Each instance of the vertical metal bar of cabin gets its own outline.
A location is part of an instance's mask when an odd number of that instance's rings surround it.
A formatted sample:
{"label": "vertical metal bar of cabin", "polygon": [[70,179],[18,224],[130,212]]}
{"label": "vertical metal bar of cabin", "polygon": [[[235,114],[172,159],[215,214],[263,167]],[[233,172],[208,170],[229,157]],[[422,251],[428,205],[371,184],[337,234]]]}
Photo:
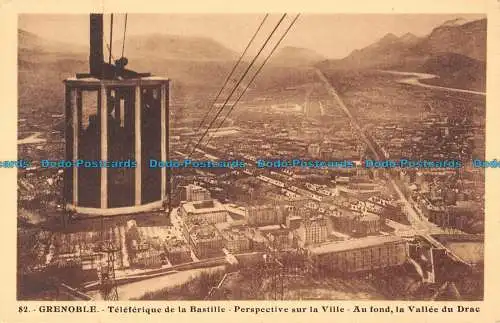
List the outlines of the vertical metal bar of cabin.
{"label": "vertical metal bar of cabin", "polygon": [[141,87],[138,83],[135,88],[135,114],[134,112],[135,120],[134,124],[135,130],[135,158],[136,162],[135,177],[135,205],[140,205],[142,200],[142,170],[141,149],[142,151],[141,142]]}
{"label": "vertical metal bar of cabin", "polygon": [[124,95],[120,101],[119,107],[118,107],[120,112],[119,113],[119,126],[125,128],[125,117],[126,101],[126,97],[123,93],[122,95]]}
{"label": "vertical metal bar of cabin", "polygon": [[[161,87],[161,94],[160,98],[161,106],[160,105],[161,113],[161,160],[166,163],[167,157],[167,151],[166,142],[167,134],[166,129],[167,125],[166,110],[166,84],[162,82]],[[161,167],[161,199],[164,200],[166,196],[166,191],[167,179],[166,175],[167,171],[165,167]]]}
{"label": "vertical metal bar of cabin", "polygon": [[77,108],[78,116],[77,114],[78,122],[78,135],[80,135],[80,132],[83,126],[83,112],[82,114],[83,106],[83,91],[82,89],[78,89],[77,94]]}
{"label": "vertical metal bar of cabin", "polygon": [[[79,157],[78,149],[79,121],[79,112],[78,114],[79,109],[78,104],[82,102],[78,98],[78,93],[77,89],[72,88],[71,91],[71,99],[72,129],[73,143],[72,160],[76,162]],[[76,206],[78,205],[78,168],[73,164],[73,193],[73,205]]]}
{"label": "vertical metal bar of cabin", "polygon": [[[167,93],[166,98],[166,103],[165,101],[166,107],[165,112],[166,116],[165,120],[166,134],[166,159],[170,161],[170,109],[171,95],[170,82],[171,81],[167,80],[166,85],[166,89]],[[168,212],[169,217],[172,209],[171,203],[172,191],[172,175],[173,169],[169,168],[167,171],[167,190]]]}
{"label": "vertical metal bar of cabin", "polygon": [[115,96],[116,100],[114,104],[114,112],[115,120],[120,127],[121,125],[122,115],[123,103],[121,91],[117,90],[115,90]]}
{"label": "vertical metal bar of cabin", "polygon": [[[67,82],[65,85],[65,160],[72,160],[73,156],[72,149],[72,117],[71,96],[70,87]],[[72,179],[72,168],[65,168],[64,175],[64,201],[66,206],[73,202],[72,199],[72,185],[71,187]]]}
{"label": "vertical metal bar of cabin", "polygon": [[[107,118],[108,114],[107,107],[107,99],[106,86],[101,82],[100,109],[100,119],[101,137],[100,135],[101,143],[101,154],[100,158],[103,162],[108,160],[108,129]],[[101,174],[100,179],[100,202],[101,208],[108,208],[108,188],[107,167],[101,167],[100,170]]]}

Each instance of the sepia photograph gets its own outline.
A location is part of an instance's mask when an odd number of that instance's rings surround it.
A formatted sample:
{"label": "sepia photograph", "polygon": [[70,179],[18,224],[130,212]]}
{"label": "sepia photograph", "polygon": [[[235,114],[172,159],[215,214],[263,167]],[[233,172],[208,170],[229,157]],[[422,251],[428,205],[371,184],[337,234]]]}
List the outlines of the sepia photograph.
{"label": "sepia photograph", "polygon": [[147,13],[118,13],[58,14],[20,13],[17,18],[17,159],[11,167],[17,167],[17,301],[182,301],[261,300],[426,301],[484,301],[485,169],[500,166],[498,160],[486,160],[486,110],[487,20],[486,14],[456,13]]}

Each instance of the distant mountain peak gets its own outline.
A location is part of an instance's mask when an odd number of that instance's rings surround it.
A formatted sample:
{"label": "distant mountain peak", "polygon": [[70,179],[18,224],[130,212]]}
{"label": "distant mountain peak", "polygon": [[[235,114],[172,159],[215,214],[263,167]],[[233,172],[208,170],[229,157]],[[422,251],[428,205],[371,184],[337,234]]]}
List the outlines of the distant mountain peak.
{"label": "distant mountain peak", "polygon": [[314,64],[325,59],[326,58],[315,51],[307,48],[292,46],[286,46],[282,48],[272,57],[271,62],[274,64],[295,66],[304,65],[302,66],[310,65]]}
{"label": "distant mountain peak", "polygon": [[70,42],[61,42],[47,39],[43,38],[35,33],[19,28],[18,31],[18,48],[23,49],[54,53],[64,52],[71,53],[86,53],[86,47],[79,44],[75,44]]}
{"label": "distant mountain peak", "polygon": [[469,21],[463,18],[459,17],[460,18],[457,18],[445,21],[440,27],[447,27],[460,26],[467,23]]}
{"label": "distant mountain peak", "polygon": [[418,40],[419,38],[413,34],[409,32],[400,37],[400,40],[406,42],[412,42]]}
{"label": "distant mountain peak", "polygon": [[300,47],[294,46],[285,46],[280,50],[283,51],[297,50],[299,51],[306,50],[308,49]]}
{"label": "distant mountain peak", "polygon": [[[236,58],[237,54],[212,38],[199,36],[184,36],[171,34],[155,33],[142,34],[132,35],[127,38],[127,55],[131,57],[148,57],[200,61],[219,61],[232,60]],[[115,45],[121,46],[119,40]]]}
{"label": "distant mountain peak", "polygon": [[393,42],[398,40],[398,37],[392,33],[389,33],[382,37],[379,42],[385,43],[389,42]]}
{"label": "distant mountain peak", "polygon": [[20,28],[18,30],[18,35],[21,36],[25,35],[36,36],[36,35],[30,32]]}

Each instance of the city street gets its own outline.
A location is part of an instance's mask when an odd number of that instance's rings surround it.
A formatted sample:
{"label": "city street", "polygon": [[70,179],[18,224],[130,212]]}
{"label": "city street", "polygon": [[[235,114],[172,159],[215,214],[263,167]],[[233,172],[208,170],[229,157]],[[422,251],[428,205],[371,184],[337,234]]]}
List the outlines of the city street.
{"label": "city street", "polygon": [[[431,223],[430,223],[419,216],[411,204],[406,198],[392,177],[390,180],[392,186],[398,195],[399,199],[404,203],[407,217],[411,224],[413,229],[424,232],[437,231],[442,231],[438,227]],[[380,159],[380,155],[373,145],[371,140],[367,137],[368,135],[359,124],[327,79],[320,70],[316,70],[318,75],[331,95],[334,97],[341,109],[345,112],[363,140],[377,159]]]}

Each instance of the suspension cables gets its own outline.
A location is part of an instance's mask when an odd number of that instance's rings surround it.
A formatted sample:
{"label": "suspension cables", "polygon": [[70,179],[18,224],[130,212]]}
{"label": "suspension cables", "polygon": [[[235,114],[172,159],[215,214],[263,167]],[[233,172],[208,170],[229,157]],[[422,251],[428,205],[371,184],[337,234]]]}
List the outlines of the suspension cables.
{"label": "suspension cables", "polygon": [[285,12],[281,17],[265,41],[244,72],[237,83],[234,87],[222,106],[219,109],[217,113],[210,123],[209,125],[203,134],[193,148],[188,157],[189,159],[194,152],[195,152],[199,145],[207,134],[212,126],[219,116],[227,104],[234,93],[238,88],[245,77],[253,66],[255,62],[258,58],[267,45],[274,34],[282,22],[285,18],[287,14]]}
{"label": "suspension cables", "polygon": [[[286,36],[293,26],[301,14],[297,14],[280,38],[276,43],[270,52],[249,81],[244,89],[237,98],[228,111],[223,119],[219,124],[215,132],[219,130],[239,101],[245,93],[249,87],[258,75],[264,66],[271,57],[277,48]],[[214,136],[210,136],[206,143],[207,145]]]}
{"label": "suspension cables", "polygon": [[124,29],[123,33],[122,50],[121,57],[124,57],[125,41],[126,37],[127,23],[128,14],[127,13],[125,14]]}
{"label": "suspension cables", "polygon": [[109,54],[109,58],[108,63],[111,64],[112,55],[112,51],[113,33],[113,13],[111,13],[110,19],[110,37]]}
{"label": "suspension cables", "polygon": [[199,125],[195,132],[195,133],[199,131],[212,111],[212,110],[227,84],[236,70],[237,66],[239,65],[256,37],[270,14],[266,14],[263,19],[246,46],[246,47],[241,55],[226,78],[221,88],[217,94],[211,105],[209,109],[205,114]]}
{"label": "suspension cables", "polygon": [[[114,55],[112,53],[113,37],[113,33],[114,15],[112,12],[110,15],[110,36],[109,34],[110,39],[109,44],[105,38],[106,47],[109,53],[108,63],[111,64],[112,60],[115,61],[116,59]],[[124,29],[123,33],[122,46],[121,56],[119,57],[124,57],[125,44],[127,27],[128,14],[125,14]]]}

